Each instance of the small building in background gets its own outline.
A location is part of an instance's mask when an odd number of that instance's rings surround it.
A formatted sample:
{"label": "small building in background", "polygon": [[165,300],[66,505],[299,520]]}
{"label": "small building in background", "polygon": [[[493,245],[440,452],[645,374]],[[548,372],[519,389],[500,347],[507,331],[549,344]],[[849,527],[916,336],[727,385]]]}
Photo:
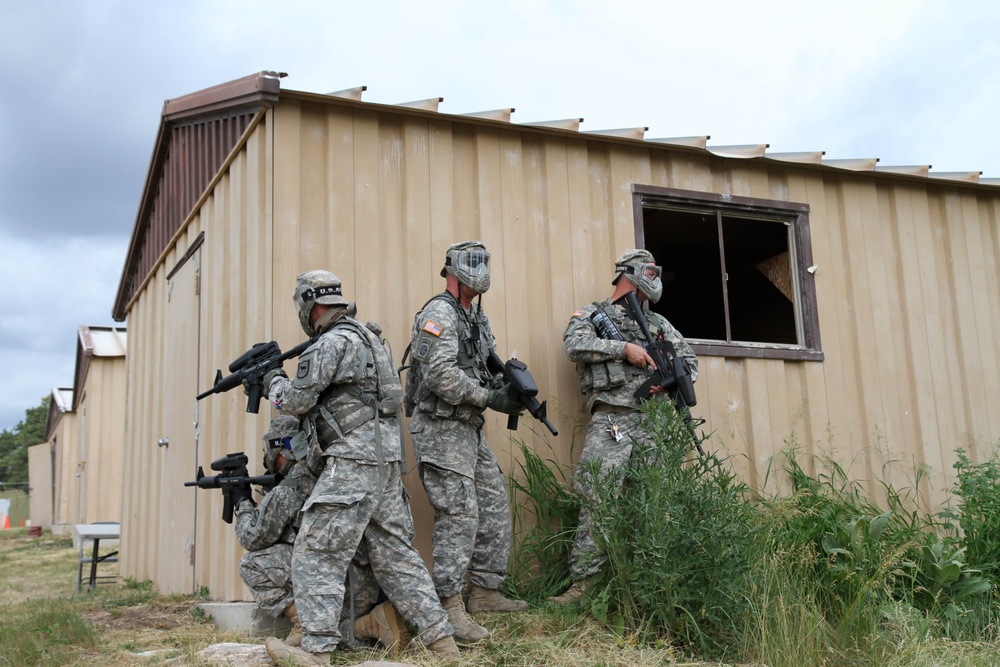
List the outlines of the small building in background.
{"label": "small building in background", "polygon": [[[79,431],[74,410],[73,388],[53,388],[50,398],[45,433],[46,443],[29,447],[29,479],[31,483],[30,500],[32,524],[50,527],[55,534],[72,533],[73,525],[79,522],[79,480],[76,473]],[[47,518],[43,513],[47,504],[50,513]],[[36,519],[36,508],[41,512]]]}
{"label": "small building in background", "polygon": [[31,486],[31,517],[33,525],[51,526],[55,533],[72,532],[73,524],[120,521],[122,509],[122,476],[124,452],[124,433],[126,332],[124,328],[81,325],[78,330],[73,388],[53,389],[46,427],[46,442],[29,448],[29,478]]}

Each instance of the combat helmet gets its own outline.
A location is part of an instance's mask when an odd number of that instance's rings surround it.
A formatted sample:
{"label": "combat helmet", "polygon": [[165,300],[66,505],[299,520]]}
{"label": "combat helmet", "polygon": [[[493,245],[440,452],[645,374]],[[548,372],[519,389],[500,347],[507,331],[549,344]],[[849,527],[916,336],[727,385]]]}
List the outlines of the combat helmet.
{"label": "combat helmet", "polygon": [[653,303],[657,303],[662,295],[662,284],[661,279],[662,267],[655,265],[655,259],[649,251],[644,249],[631,249],[624,252],[617,260],[615,266],[616,275],[611,284],[617,284],[622,275]]}
{"label": "combat helmet", "polygon": [[[274,418],[263,438],[264,447],[263,451],[264,455],[263,460],[265,468],[269,473],[286,475],[296,461],[296,457],[291,447],[291,439],[300,430],[299,418],[285,415]],[[279,468],[277,464],[277,458],[280,453],[287,461]]]}
{"label": "combat helmet", "polygon": [[311,322],[311,313],[314,304],[337,305],[347,306],[348,302],[343,298],[341,280],[331,272],[323,270],[313,270],[298,275],[296,288],[293,297],[296,305],[301,326],[307,335],[311,337],[315,336],[316,332]]}

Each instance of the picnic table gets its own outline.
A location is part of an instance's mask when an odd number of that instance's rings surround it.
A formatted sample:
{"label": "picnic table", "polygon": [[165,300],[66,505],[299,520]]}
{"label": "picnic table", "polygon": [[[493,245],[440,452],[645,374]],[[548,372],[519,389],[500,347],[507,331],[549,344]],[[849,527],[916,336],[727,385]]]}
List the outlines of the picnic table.
{"label": "picnic table", "polygon": [[[112,583],[117,580],[117,575],[97,575],[97,566],[102,563],[118,563],[117,550],[100,555],[100,541],[120,540],[120,524],[116,522],[98,522],[89,524],[75,524],[75,531],[80,541],[79,564],[77,593],[81,592],[84,579],[84,566],[89,564],[88,593],[99,583]],[[88,541],[92,542],[92,550],[89,555],[85,554],[85,545]]]}

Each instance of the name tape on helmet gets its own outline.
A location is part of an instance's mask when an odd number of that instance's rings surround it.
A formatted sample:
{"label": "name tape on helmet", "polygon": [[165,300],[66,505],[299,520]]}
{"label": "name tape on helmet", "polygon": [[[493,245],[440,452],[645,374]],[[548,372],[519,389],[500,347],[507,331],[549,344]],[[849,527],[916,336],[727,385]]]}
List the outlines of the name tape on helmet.
{"label": "name tape on helmet", "polygon": [[268,441],[268,446],[273,449],[278,448],[289,450],[292,448],[290,444],[291,438],[289,437],[284,437],[282,438],[273,438]]}
{"label": "name tape on helmet", "polygon": [[319,286],[321,287],[310,288],[304,291],[302,295],[303,301],[313,301],[318,298],[326,296],[342,296],[342,290],[341,286]]}

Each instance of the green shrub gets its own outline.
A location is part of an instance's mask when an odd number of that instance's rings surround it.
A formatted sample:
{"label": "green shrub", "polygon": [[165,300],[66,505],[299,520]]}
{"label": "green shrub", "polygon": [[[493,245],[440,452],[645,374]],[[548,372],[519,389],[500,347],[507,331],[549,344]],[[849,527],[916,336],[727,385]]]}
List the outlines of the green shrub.
{"label": "green shrub", "polygon": [[957,472],[957,481],[953,492],[959,499],[959,523],[964,534],[964,542],[969,563],[979,569],[996,584],[1000,584],[1000,461],[996,455],[979,465],[968,458],[964,450],[958,449],[958,459],[954,465]]}
{"label": "green shrub", "polygon": [[[695,454],[687,427],[667,399],[655,399],[643,404],[644,424],[652,445],[637,444],[625,468],[602,478],[598,467],[584,473],[596,480],[593,499],[585,501],[593,518],[595,540],[608,559],[589,596],[594,615],[609,626],[646,642],[669,641],[682,648],[706,655],[722,655],[730,648],[745,597],[750,548],[755,524],[745,484],[716,456]],[[620,471],[626,480],[620,489],[616,483]]]}

